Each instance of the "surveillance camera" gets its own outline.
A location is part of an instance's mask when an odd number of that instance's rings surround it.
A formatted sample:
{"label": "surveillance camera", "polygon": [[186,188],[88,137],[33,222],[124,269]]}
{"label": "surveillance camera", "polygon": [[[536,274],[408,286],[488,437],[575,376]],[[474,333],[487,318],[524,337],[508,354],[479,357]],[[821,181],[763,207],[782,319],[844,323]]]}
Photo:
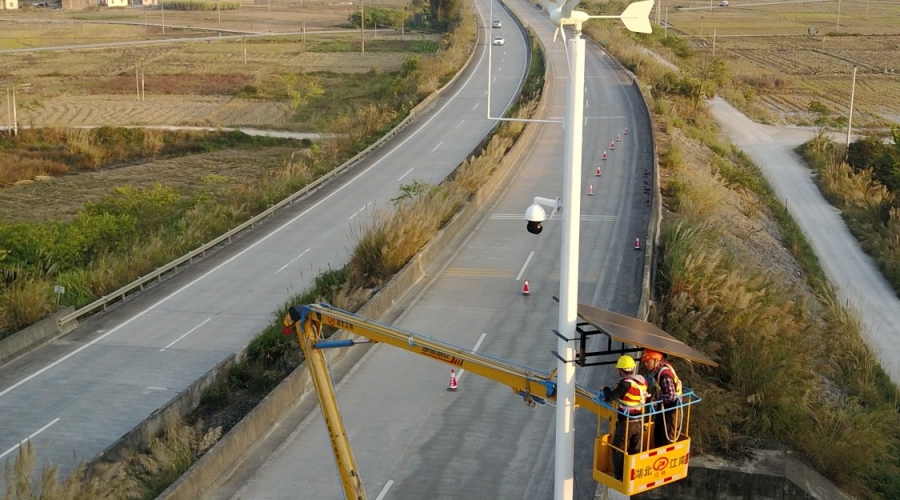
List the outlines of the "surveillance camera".
{"label": "surveillance camera", "polygon": [[542,230],[542,222],[546,220],[547,216],[543,208],[539,204],[535,203],[528,208],[525,213],[525,218],[527,221],[527,229],[530,234],[540,234]]}

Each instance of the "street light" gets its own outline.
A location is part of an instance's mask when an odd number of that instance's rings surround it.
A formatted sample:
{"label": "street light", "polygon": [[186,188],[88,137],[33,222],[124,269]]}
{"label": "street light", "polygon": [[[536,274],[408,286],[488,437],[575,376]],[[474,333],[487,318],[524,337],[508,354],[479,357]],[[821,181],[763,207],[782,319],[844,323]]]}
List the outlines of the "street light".
{"label": "street light", "polygon": [[554,495],[555,500],[568,500],[574,497],[574,412],[575,390],[575,350],[573,344],[576,334],[578,291],[578,252],[580,236],[580,203],[584,96],[585,42],[581,35],[582,25],[586,20],[596,18],[619,18],[629,31],[649,33],[653,30],[648,19],[655,1],[647,0],[631,3],[620,16],[590,16],[586,12],[573,10],[581,0],[558,0],[555,4],[545,0],[541,1],[565,41],[564,25],[573,25],[574,37],[567,42],[570,48],[567,52],[569,75],[566,115],[563,122],[565,139],[563,193],[560,204],[563,222],[561,252],[560,284],[557,359],[556,455]]}

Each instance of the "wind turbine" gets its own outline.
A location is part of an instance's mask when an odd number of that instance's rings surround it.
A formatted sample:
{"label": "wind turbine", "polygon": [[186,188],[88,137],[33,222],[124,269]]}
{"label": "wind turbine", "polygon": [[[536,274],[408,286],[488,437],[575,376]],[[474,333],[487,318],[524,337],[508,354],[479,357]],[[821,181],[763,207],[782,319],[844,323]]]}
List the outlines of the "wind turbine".
{"label": "wind turbine", "polygon": [[649,15],[654,4],[654,0],[644,0],[629,4],[621,15],[606,15],[592,16],[583,11],[573,10],[581,0],[558,0],[554,3],[549,0],[539,0],[544,8],[548,11],[550,20],[558,26],[553,36],[554,41],[564,25],[573,25],[576,31],[581,31],[582,24],[589,19],[621,19],[626,28],[633,32],[646,33],[651,33],[652,29],[649,20]]}

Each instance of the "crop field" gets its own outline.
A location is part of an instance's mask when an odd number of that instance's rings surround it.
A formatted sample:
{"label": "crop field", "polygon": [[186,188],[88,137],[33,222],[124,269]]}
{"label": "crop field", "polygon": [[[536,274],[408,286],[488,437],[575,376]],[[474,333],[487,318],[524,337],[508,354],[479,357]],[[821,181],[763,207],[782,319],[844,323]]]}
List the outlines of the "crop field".
{"label": "crop field", "polygon": [[807,110],[810,102],[817,101],[825,105],[832,116],[846,116],[848,112],[853,68],[858,67],[856,92],[854,104],[854,125],[880,127],[900,121],[900,2],[893,0],[842,0],[839,22],[836,1],[753,2],[746,0],[731,0],[728,7],[719,7],[716,0],[711,10],[708,2],[695,1],[671,2],[668,7],[667,18],[672,28],[689,37],[700,56],[711,55],[715,44],[715,57],[725,57],[737,82],[748,84],[756,89],[758,99],[768,107],[774,122],[796,124],[810,124],[814,118]]}
{"label": "crop field", "polygon": [[[397,70],[407,56],[422,52],[420,44],[440,40],[434,36],[367,29],[365,54],[360,54],[358,34],[339,27],[355,9],[352,4],[337,4],[308,0],[301,3],[274,2],[262,4],[245,3],[239,11],[203,12],[165,11],[165,34],[162,29],[162,10],[135,8],[73,11],[24,9],[0,16],[0,50],[146,40],[241,34],[276,34],[272,37],[219,40],[72,50],[1,54],[0,63],[1,80],[31,84],[17,95],[18,122],[22,125],[48,126],[153,125],[264,126],[308,131],[310,125],[290,120],[282,101],[286,93],[284,75],[321,72],[360,73]],[[11,122],[8,105],[0,106],[0,127]],[[373,6],[405,6],[397,0],[375,1]],[[257,86],[270,90],[266,95],[243,91]]]}
{"label": "crop field", "polygon": [[[225,40],[212,43],[194,43],[101,49],[7,54],[0,58],[0,73],[15,81],[31,83],[30,87],[17,96],[19,124],[36,126],[141,125],[271,126],[284,128],[305,129],[304,123],[289,123],[280,98],[285,91],[284,75],[320,72],[343,74],[396,70],[407,56],[421,52],[422,43],[434,44],[433,37],[424,35],[390,35],[370,36],[365,55],[358,52],[358,42],[335,44],[332,39],[346,39],[348,34],[315,37],[281,37],[271,39]],[[241,97],[248,86],[273,89],[265,99]],[[347,48],[350,52],[320,52],[317,47],[324,44]],[[381,44],[396,46],[399,41],[408,49],[390,52],[378,50]],[[0,125],[7,125],[8,106],[0,106]],[[141,84],[135,70],[143,74],[143,100],[138,100],[137,90]]]}

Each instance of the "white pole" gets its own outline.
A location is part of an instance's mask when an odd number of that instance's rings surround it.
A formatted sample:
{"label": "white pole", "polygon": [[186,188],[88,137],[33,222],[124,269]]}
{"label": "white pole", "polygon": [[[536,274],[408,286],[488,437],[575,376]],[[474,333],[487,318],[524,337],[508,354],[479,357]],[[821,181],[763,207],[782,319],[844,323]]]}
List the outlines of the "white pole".
{"label": "white pole", "polygon": [[11,99],[10,90],[9,86],[6,87],[7,107],[7,128],[8,134],[12,135],[11,112]]}
{"label": "white pole", "polygon": [[855,91],[856,78],[857,72],[857,67],[854,67],[853,72],[851,91],[850,102],[850,106],[848,119],[847,136],[846,143],[848,149],[850,147],[851,139],[852,120],[854,103]]}
{"label": "white pole", "polygon": [[838,0],[837,14],[836,27],[836,31],[839,32],[840,30],[840,20],[841,4],[841,0]]}
{"label": "white pole", "polygon": [[[585,57],[585,43],[581,36],[581,25],[576,25],[575,34],[569,42],[571,58],[567,109],[564,125],[565,129],[564,174],[562,200],[563,221],[561,255],[559,318],[558,331],[565,338],[574,340],[577,318],[580,217],[583,117]],[[574,441],[575,353],[571,342],[559,338],[557,350],[560,359],[558,363],[556,426],[555,500],[572,500],[574,492]]]}
{"label": "white pole", "polygon": [[161,16],[162,34],[165,34],[165,30],[164,9],[164,1],[166,0],[159,0],[159,2],[161,9]]}
{"label": "white pole", "polygon": [[17,86],[13,85],[12,92],[12,116],[13,136],[17,136],[18,129],[17,116],[16,93],[16,87]]}
{"label": "white pole", "polygon": [[667,37],[668,21],[667,22],[668,12],[668,4],[667,4],[665,12],[665,21],[664,36]]}
{"label": "white pole", "polygon": [[716,45],[716,40],[717,28],[714,28],[712,44],[712,57],[715,57]]}

